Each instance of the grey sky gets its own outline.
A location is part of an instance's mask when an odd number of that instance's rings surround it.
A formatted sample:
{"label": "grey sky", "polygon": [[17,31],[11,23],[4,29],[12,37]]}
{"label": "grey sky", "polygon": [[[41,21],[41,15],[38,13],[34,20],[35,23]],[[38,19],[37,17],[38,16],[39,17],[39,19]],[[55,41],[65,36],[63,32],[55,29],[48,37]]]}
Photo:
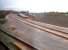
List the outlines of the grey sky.
{"label": "grey sky", "polygon": [[20,10],[18,11],[25,10],[27,11],[28,10],[31,12],[44,12],[55,11],[64,12],[68,11],[68,0],[0,0],[0,9],[8,9],[12,10],[10,9],[16,10]]}

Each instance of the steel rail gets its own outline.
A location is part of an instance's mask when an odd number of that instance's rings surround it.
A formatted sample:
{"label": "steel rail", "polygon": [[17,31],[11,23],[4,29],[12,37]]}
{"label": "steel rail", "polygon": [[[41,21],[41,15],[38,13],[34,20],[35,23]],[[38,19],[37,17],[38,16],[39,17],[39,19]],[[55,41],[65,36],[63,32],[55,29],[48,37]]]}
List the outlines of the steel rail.
{"label": "steel rail", "polygon": [[[22,41],[19,39],[9,34],[7,33],[9,32],[4,31],[1,29],[0,28],[0,32],[4,33],[4,35],[6,35],[10,37],[15,41],[10,43],[20,50],[24,50],[22,49],[27,50],[37,50],[37,49],[23,41]],[[3,38],[4,38],[4,37],[3,36]],[[11,48],[10,47],[10,49],[11,49]]]}
{"label": "steel rail", "polygon": [[50,32],[48,33],[61,37],[65,39],[68,39],[68,34],[60,31],[49,29],[51,28],[46,28],[34,23],[27,21],[24,19],[24,20],[19,18],[15,18],[19,21],[21,22],[25,22],[24,23],[36,28],[46,32]]}
{"label": "steel rail", "polygon": [[[56,26],[56,25],[50,25],[50,24],[45,25],[45,22],[44,25],[39,22],[33,20],[30,20],[30,19],[24,19],[28,22],[41,26],[41,27],[43,27],[60,32],[68,34],[68,32],[66,32],[68,30],[68,28],[64,28],[64,27],[57,29],[59,26]],[[66,31],[63,30],[58,30],[64,28]],[[55,28],[52,28],[54,26]],[[49,25],[49,27],[47,25]],[[51,28],[50,26],[52,26]],[[44,25],[45,25],[45,26]]]}

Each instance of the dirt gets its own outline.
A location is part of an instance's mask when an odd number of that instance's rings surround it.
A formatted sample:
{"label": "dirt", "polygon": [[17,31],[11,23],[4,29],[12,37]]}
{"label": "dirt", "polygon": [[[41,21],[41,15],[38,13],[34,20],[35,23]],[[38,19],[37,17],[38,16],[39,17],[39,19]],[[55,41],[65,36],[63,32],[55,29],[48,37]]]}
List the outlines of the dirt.
{"label": "dirt", "polygon": [[58,16],[53,16],[47,15],[47,13],[42,14],[44,13],[40,14],[42,13],[37,14],[39,13],[35,14],[33,14],[35,18],[34,20],[46,23],[59,26],[66,27],[68,27],[68,16],[58,15],[60,16],[56,15]]}

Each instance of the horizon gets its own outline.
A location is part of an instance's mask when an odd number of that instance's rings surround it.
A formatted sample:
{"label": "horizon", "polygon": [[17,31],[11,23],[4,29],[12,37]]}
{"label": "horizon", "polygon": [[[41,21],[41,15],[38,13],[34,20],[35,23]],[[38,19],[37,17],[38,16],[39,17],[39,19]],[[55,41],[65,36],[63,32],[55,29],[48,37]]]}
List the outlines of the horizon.
{"label": "horizon", "polygon": [[17,12],[23,12],[34,13],[68,13],[68,10],[67,12],[63,12],[55,11],[43,12],[32,12],[24,10],[19,11],[17,10],[0,10],[1,11],[6,11]]}

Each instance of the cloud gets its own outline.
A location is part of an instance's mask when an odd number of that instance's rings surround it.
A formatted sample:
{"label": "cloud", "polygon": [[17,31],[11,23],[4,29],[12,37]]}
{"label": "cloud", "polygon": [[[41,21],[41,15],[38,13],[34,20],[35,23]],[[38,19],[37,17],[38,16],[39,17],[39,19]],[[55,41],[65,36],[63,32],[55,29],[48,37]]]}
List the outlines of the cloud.
{"label": "cloud", "polygon": [[0,0],[0,9],[8,9],[21,10],[28,10],[32,12],[41,12],[48,11],[46,12],[51,11],[63,11],[61,12],[65,11],[63,12],[68,11],[68,0]]}

